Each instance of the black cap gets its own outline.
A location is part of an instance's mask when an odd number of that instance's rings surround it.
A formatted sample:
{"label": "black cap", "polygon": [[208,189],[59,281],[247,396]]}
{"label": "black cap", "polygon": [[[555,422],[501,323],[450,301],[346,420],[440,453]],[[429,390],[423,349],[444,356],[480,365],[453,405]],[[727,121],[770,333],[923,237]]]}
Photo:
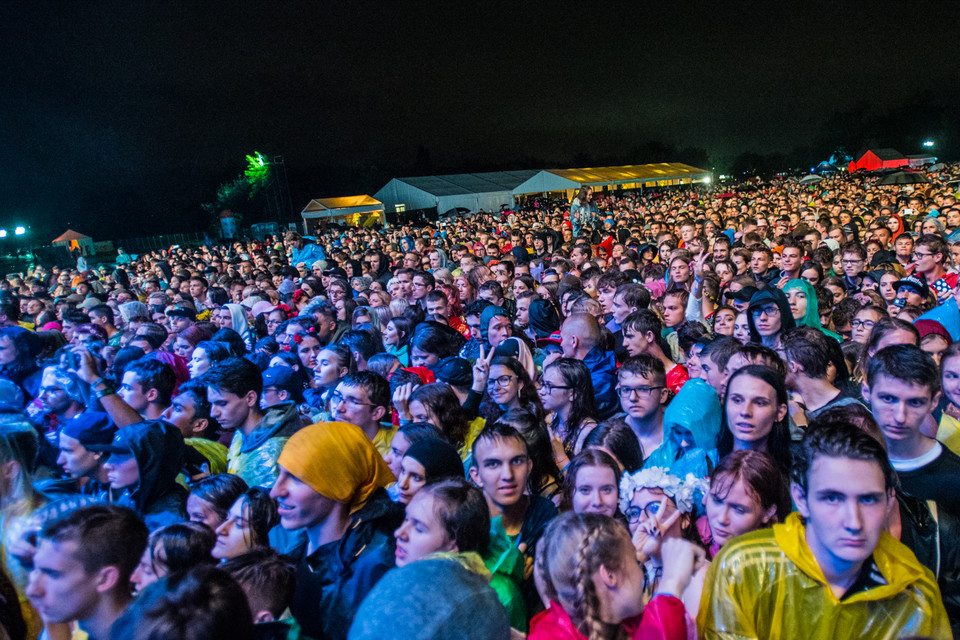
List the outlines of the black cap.
{"label": "black cap", "polygon": [[303,384],[302,379],[299,374],[290,367],[280,366],[267,368],[262,374],[263,388],[274,387],[288,392],[294,402],[300,403],[304,401],[303,392]]}
{"label": "black cap", "polygon": [[727,292],[726,297],[729,300],[736,300],[742,302],[748,302],[758,290],[756,287],[751,286],[747,286],[734,293]]}
{"label": "black cap", "polygon": [[196,321],[197,314],[195,310],[187,307],[171,308],[164,314],[168,317],[179,317],[186,318],[192,321]]}
{"label": "black cap", "polygon": [[929,292],[929,287],[923,278],[916,275],[909,275],[895,282],[894,285],[895,290],[899,291],[901,287],[906,286],[913,289],[924,298],[928,296]]}
{"label": "black cap", "polygon": [[463,387],[471,385],[473,379],[472,372],[472,368],[468,360],[457,356],[451,356],[440,361],[434,368],[434,373],[437,380],[445,382],[453,386]]}
{"label": "black cap", "polygon": [[85,447],[92,445],[110,445],[116,434],[117,428],[106,413],[86,411],[64,422],[61,433],[77,440]]}

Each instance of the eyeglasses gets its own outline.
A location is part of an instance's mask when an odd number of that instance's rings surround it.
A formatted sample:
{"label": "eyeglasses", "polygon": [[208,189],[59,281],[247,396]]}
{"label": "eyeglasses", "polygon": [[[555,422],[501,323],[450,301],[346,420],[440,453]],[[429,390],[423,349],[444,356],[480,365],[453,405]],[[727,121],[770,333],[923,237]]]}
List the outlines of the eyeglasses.
{"label": "eyeglasses", "polygon": [[865,261],[858,259],[842,259],[841,262],[843,265],[847,265],[852,266],[854,265],[863,263]]}
{"label": "eyeglasses", "polygon": [[851,328],[855,329],[859,328],[872,329],[876,323],[875,321],[863,320],[853,320],[851,323]]}
{"label": "eyeglasses", "polygon": [[912,254],[913,257],[920,259],[934,255],[933,253],[923,253],[916,251],[915,250]]}
{"label": "eyeglasses", "polygon": [[764,314],[771,317],[775,316],[780,315],[780,309],[775,305],[767,305],[767,306],[756,308],[750,310],[751,314],[754,318],[757,318]]}
{"label": "eyeglasses", "polygon": [[542,382],[539,390],[549,395],[554,389],[571,389],[571,386],[559,385],[555,385],[548,382]]}
{"label": "eyeglasses", "polygon": [[335,391],[329,395],[331,407],[339,406],[342,402],[346,402],[351,408],[356,409],[362,406],[369,406],[374,407],[379,405],[367,402],[363,402],[354,397],[344,396],[339,392]]}
{"label": "eyeglasses", "polygon": [[649,397],[656,390],[664,389],[664,386],[643,386],[633,387],[619,386],[619,384],[616,388],[620,396],[628,398],[636,394],[642,397]]}
{"label": "eyeglasses", "polygon": [[488,380],[487,385],[489,387],[507,387],[516,376],[510,375],[504,375],[497,378],[492,378]]}
{"label": "eyeglasses", "polygon": [[642,516],[644,516],[648,519],[652,519],[659,513],[660,507],[660,502],[649,502],[644,508],[632,507],[628,508],[624,515],[630,524],[635,524],[640,521]]}

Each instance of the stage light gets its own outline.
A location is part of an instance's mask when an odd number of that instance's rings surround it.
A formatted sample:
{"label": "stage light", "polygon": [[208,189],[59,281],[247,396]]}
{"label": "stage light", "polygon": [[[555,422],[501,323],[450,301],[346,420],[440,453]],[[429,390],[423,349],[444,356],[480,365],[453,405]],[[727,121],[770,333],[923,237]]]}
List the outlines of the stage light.
{"label": "stage light", "polygon": [[934,146],[934,141],[931,140],[927,140],[923,142],[923,146],[929,148]]}
{"label": "stage light", "polygon": [[7,233],[6,229],[0,229],[0,238],[4,238],[7,237]]}
{"label": "stage light", "polygon": [[21,235],[25,234],[25,227],[21,226],[17,226],[14,231],[15,235]]}

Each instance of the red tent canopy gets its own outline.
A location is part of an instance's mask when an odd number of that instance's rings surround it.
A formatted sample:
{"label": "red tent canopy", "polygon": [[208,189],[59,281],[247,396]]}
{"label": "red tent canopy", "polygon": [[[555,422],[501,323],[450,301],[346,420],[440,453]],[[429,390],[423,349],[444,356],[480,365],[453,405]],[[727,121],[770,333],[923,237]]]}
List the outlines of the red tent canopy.
{"label": "red tent canopy", "polygon": [[870,149],[864,152],[859,159],[849,164],[849,171],[865,170],[870,171],[888,168],[894,168],[909,165],[909,160],[905,155],[894,149],[890,148],[884,148],[882,149]]}

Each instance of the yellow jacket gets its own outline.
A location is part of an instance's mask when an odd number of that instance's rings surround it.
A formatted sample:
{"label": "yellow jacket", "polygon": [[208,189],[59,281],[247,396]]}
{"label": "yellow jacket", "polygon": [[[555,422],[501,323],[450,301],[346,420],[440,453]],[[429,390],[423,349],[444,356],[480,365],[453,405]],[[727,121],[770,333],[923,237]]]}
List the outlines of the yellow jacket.
{"label": "yellow jacket", "polygon": [[710,567],[705,582],[698,620],[699,638],[713,640],[755,639],[770,640],[794,638],[805,640],[828,640],[847,638],[892,640],[912,636],[925,636],[939,640],[953,638],[935,578],[915,557],[909,549],[886,533],[882,534],[873,555],[874,561],[888,584],[857,593],[842,601],[834,595],[805,540],[805,528],[798,513],[792,513],[783,524],[742,536],[725,545]]}

